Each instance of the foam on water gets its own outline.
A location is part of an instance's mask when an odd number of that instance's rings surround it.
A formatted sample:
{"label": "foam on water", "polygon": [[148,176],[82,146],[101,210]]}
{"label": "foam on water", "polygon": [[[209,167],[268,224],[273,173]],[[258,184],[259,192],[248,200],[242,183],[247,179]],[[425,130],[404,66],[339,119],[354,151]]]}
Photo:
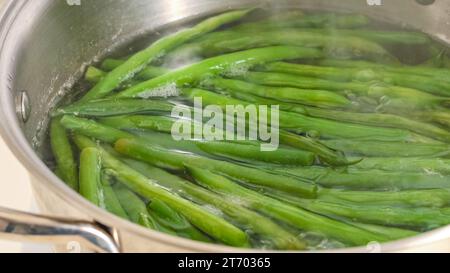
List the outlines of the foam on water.
{"label": "foam on water", "polygon": [[140,98],[147,99],[154,97],[160,97],[164,98],[175,97],[180,96],[181,92],[179,88],[177,87],[176,83],[172,83],[167,85],[166,85],[140,93],[139,96]]}

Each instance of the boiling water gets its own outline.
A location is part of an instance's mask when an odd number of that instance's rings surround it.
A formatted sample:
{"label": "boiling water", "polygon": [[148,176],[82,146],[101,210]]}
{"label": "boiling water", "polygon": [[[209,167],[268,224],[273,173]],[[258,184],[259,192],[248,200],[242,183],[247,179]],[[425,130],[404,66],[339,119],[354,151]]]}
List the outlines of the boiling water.
{"label": "boiling water", "polygon": [[[386,191],[391,193],[403,189],[394,185],[386,189],[380,188],[373,189],[360,185],[341,184],[345,186],[327,186],[328,177],[343,175],[341,179],[345,180],[348,172],[360,175],[363,182],[364,171],[375,170],[381,180],[393,173],[405,172],[418,179],[428,179],[435,181],[446,179],[450,184],[449,173],[449,146],[444,141],[429,136],[418,136],[412,143],[431,145],[438,151],[434,154],[417,155],[407,160],[388,158],[397,166],[387,167],[382,157],[402,157],[389,151],[391,143],[360,139],[351,140],[331,138],[320,132],[313,130],[297,130],[303,135],[315,141],[321,141],[329,147],[343,152],[356,163],[350,167],[328,168],[329,173],[325,172],[318,176],[306,175],[312,184],[316,182],[332,190],[366,191],[371,190],[378,193]],[[388,65],[382,60],[371,59],[370,61],[396,67],[400,64],[415,65],[424,65],[428,60],[430,66],[446,58],[445,48],[437,43],[432,46],[430,44],[408,45],[400,43],[391,43],[383,47],[400,62]],[[431,120],[426,117],[414,114],[415,109],[392,111],[386,111],[384,106],[393,104],[392,98],[384,96],[378,100],[371,97],[362,97],[350,90],[342,90],[341,94],[352,101],[352,109],[338,109],[339,110],[364,113],[383,113],[401,116],[430,124],[442,132],[450,132],[442,119]],[[278,170],[294,167],[227,156],[211,155],[197,148],[186,151],[182,151],[187,145],[179,145],[171,139],[169,135],[158,132],[131,132],[140,135],[144,134],[148,139],[172,150],[193,153],[223,161],[265,170],[276,174]],[[400,224],[392,223],[383,223],[383,219],[370,219],[363,216],[348,217],[336,212],[323,210],[319,212],[309,207],[305,208],[324,217],[369,230],[378,228],[367,224],[419,232],[438,227],[431,224],[405,224],[406,220]],[[279,219],[271,219],[276,223],[290,233],[307,242],[309,249],[325,249],[345,247],[352,245],[312,230],[306,231]],[[179,69],[202,60],[206,58],[194,50],[186,50],[168,56],[161,56],[152,65],[162,66],[172,70]],[[125,45],[111,54],[110,58],[124,59],[162,37],[179,29],[180,24],[162,29],[154,35],[143,37],[131,44]],[[241,225],[212,205],[201,204],[203,208],[211,213],[227,219],[247,232],[254,248],[274,248],[273,242],[268,238],[261,238],[253,230]],[[439,213],[450,222],[450,214],[448,209],[415,207],[375,204],[368,207],[374,209],[379,208],[386,211],[397,208],[415,213],[423,209],[435,213]],[[69,105],[93,86],[83,78],[74,87],[72,93],[62,101],[60,105]],[[268,196],[286,196],[286,201],[290,204],[297,201],[298,196],[275,192],[269,189],[254,186],[238,181],[246,187]],[[406,31],[403,28],[373,21],[362,30],[383,31]],[[232,29],[242,23],[257,22],[268,16],[267,12],[261,11],[255,13],[246,20],[230,25],[219,30],[224,31]],[[245,76],[249,67],[238,66],[221,76],[232,78]],[[376,87],[389,85],[389,80],[384,78],[370,83],[375,93]],[[171,96],[170,101],[178,104],[193,105],[187,99]],[[284,174],[288,177],[301,177],[306,174],[301,170],[292,170]],[[353,206],[366,206],[363,201],[350,203],[345,199],[332,202]],[[327,25],[327,35],[341,35],[333,29],[333,22]],[[365,60],[366,55],[362,52],[351,52],[354,56],[345,56]],[[174,84],[158,91],[173,93],[178,90]],[[432,166],[437,168],[422,168],[425,164],[422,160],[433,159]],[[230,198],[229,201],[244,206],[240,198]],[[449,110],[445,105],[434,111],[445,113]],[[313,66],[317,64],[316,60],[299,61]],[[183,173],[173,173],[192,181],[192,178]],[[368,147],[365,152],[358,148],[362,143]],[[399,140],[396,144],[408,147],[404,140]],[[369,72],[367,67],[360,67],[362,74]],[[340,58],[342,54],[338,52],[329,58]],[[363,160],[372,156],[377,157],[368,162]],[[48,165],[54,167],[54,163],[50,158]],[[291,149],[288,145],[281,145],[282,148]],[[316,165],[323,164],[320,160],[316,160]],[[288,29],[279,28],[280,33]],[[427,187],[421,187],[416,190],[423,190]],[[287,102],[280,100],[280,105]],[[305,105],[297,104],[300,108]],[[383,127],[382,121],[378,126]],[[384,154],[376,149],[383,150]],[[261,212],[265,216],[270,217]]]}

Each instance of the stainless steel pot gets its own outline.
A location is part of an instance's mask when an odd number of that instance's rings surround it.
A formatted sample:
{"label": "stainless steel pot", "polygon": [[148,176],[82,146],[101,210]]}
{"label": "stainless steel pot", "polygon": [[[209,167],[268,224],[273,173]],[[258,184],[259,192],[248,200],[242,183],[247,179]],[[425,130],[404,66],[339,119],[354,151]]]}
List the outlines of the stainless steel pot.
{"label": "stainless steel pot", "polygon": [[[175,251],[204,252],[232,252],[238,249],[189,241],[145,229],[116,217],[92,205],[70,189],[49,170],[41,158],[45,158],[45,147],[36,146],[45,135],[46,117],[49,110],[81,74],[86,60],[93,60],[107,53],[106,49],[111,49],[175,21],[189,19],[219,11],[246,6],[263,6],[273,9],[296,7],[301,8],[352,11],[363,13],[378,19],[400,24],[405,24],[424,31],[445,42],[450,44],[450,0],[437,0],[431,5],[422,5],[434,1],[420,0],[309,0],[284,1],[230,0],[223,1],[209,0],[41,0],[37,1],[11,0],[4,7],[0,15],[0,128],[2,136],[17,157],[31,174],[35,196],[43,212],[65,218],[51,218],[0,209],[0,236],[9,239],[32,239],[54,242],[71,242],[95,251],[118,252],[171,252]],[[374,251],[394,252],[401,251],[450,251],[450,226],[401,241],[381,245],[341,250],[361,252]]]}

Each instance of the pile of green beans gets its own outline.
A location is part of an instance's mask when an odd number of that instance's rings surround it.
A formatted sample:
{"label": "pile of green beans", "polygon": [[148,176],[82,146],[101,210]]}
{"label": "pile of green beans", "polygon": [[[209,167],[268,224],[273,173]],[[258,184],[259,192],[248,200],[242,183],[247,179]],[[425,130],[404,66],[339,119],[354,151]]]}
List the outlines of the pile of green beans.
{"label": "pile of green beans", "polygon": [[[389,31],[374,27],[370,17],[352,14],[310,13],[296,10],[274,14],[248,9],[223,13],[156,41],[143,50],[122,59],[107,58],[97,65],[88,67],[83,82],[91,86],[79,99],[59,106],[50,112],[49,140],[54,160],[54,172],[70,187],[92,203],[117,216],[154,231],[198,241],[237,247],[288,250],[314,250],[322,248],[361,246],[375,241],[381,243],[413,236],[450,223],[450,69],[437,65],[435,51],[442,47],[423,33],[405,30]],[[279,106],[279,147],[274,151],[262,151],[261,146],[268,140],[212,140],[215,135],[228,136],[230,128],[215,128],[214,134],[205,130],[199,138],[179,141],[171,136],[174,124],[190,121],[192,133],[202,122],[192,117],[173,117],[174,108],[193,112],[200,97],[204,107],[213,106],[224,111],[230,106]],[[394,49],[407,47],[428,52],[430,56],[423,64],[406,65]],[[259,115],[253,122],[236,118],[235,122],[248,128],[261,120]]]}

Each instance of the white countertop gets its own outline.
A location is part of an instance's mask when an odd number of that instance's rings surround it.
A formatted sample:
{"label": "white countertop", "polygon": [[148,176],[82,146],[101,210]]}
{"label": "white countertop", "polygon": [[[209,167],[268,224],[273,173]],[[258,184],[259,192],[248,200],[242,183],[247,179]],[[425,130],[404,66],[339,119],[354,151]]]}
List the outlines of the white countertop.
{"label": "white countertop", "polygon": [[[14,156],[0,137],[0,207],[4,207],[29,212],[39,212],[34,201],[30,184],[28,173]],[[26,244],[14,242],[2,241],[0,239],[0,253],[9,252],[50,252],[51,248],[47,246],[39,245]]]}

